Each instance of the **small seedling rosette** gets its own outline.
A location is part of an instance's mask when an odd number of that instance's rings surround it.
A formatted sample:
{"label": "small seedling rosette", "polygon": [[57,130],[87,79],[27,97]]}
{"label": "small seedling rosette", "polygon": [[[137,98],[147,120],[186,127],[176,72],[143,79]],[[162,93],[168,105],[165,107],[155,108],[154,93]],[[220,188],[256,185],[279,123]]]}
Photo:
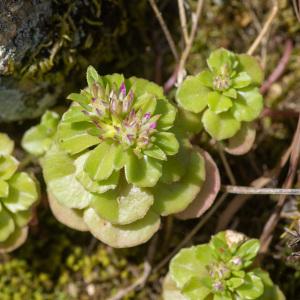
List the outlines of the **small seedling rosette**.
{"label": "small seedling rosette", "polygon": [[259,87],[263,79],[263,72],[256,59],[246,54],[236,54],[225,49],[221,48],[212,52],[207,61],[208,69],[206,69],[195,76],[188,76],[177,90],[176,99],[180,106],[191,113],[201,114],[201,121],[206,131],[215,139],[219,141],[230,139],[238,134],[240,130],[243,130],[243,136],[237,138],[245,140],[245,135],[248,134],[248,124],[258,117],[263,107],[263,98],[259,91]]}
{"label": "small seedling rosette", "polygon": [[285,300],[284,296],[278,287],[274,285],[268,273],[252,265],[259,249],[259,241],[255,239],[249,239],[244,235],[233,231],[227,230],[212,237],[209,243],[183,249],[171,260],[169,272],[165,279],[163,289],[163,300],[244,300],[248,299],[271,300]]}
{"label": "small seedling rosette", "polygon": [[26,173],[17,171],[19,163],[12,155],[14,144],[6,134],[0,133],[0,253],[3,253],[13,251],[24,243],[27,237],[28,231],[28,224],[32,217],[32,211],[38,200],[38,187],[33,177]]}
{"label": "small seedling rosette", "polygon": [[200,191],[205,179],[205,161],[200,151],[192,147],[187,139],[179,138],[174,123],[176,116],[176,109],[165,97],[161,87],[149,81],[133,77],[126,79],[120,74],[100,76],[93,67],[89,67],[87,73],[88,87],[78,93],[69,94],[68,99],[73,100],[73,104],[66,112],[59,123],[54,141],[50,149],[42,159],[42,167],[48,190],[50,205],[54,214],[59,221],[75,229],[90,231],[96,238],[113,247],[130,247],[146,242],[160,228],[160,217],[181,212],[191,204]]}

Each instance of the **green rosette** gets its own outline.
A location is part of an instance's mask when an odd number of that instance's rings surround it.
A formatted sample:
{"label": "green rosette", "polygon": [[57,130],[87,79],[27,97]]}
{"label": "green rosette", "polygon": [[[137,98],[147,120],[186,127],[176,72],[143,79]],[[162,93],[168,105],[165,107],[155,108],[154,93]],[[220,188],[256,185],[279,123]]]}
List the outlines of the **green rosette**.
{"label": "green rosette", "polygon": [[263,79],[263,73],[261,68],[256,59],[246,54],[236,54],[225,49],[221,48],[212,52],[207,61],[208,69],[206,69],[195,76],[188,76],[177,90],[176,98],[179,105],[184,109],[192,113],[201,115],[201,121],[205,130],[214,138],[219,141],[231,138],[237,134],[243,125],[253,121],[258,117],[263,107],[263,98],[259,91],[259,87]]}
{"label": "green rosette", "polygon": [[184,300],[237,300],[241,299],[278,300],[284,300],[285,298],[283,294],[277,286],[271,280],[269,274],[261,269],[254,266],[254,260],[257,255],[259,248],[259,241],[255,239],[249,239],[242,234],[228,230],[212,237],[209,243],[183,249],[171,260],[169,272],[165,279],[163,289],[163,300],[177,299]]}
{"label": "green rosette", "polygon": [[32,217],[32,211],[38,200],[39,193],[35,179],[25,172],[19,172],[17,171],[19,163],[12,155],[14,144],[6,134],[0,133],[0,253],[3,253],[13,251],[24,243],[27,237],[28,229],[28,224]]}
{"label": "green rosette", "polygon": [[88,86],[79,93],[72,93],[67,97],[74,102],[62,117],[49,150],[41,160],[44,175],[48,190],[51,209],[58,220],[72,228],[83,231],[88,230],[97,238],[110,246],[118,248],[135,246],[148,241],[160,226],[160,217],[181,212],[196,198],[205,179],[205,168],[204,159],[199,151],[193,148],[187,140],[183,139],[176,129],[175,122],[177,110],[166,98],[161,87],[149,81],[134,77],[127,79],[119,74],[100,76],[93,67],[89,67],[87,73]]}

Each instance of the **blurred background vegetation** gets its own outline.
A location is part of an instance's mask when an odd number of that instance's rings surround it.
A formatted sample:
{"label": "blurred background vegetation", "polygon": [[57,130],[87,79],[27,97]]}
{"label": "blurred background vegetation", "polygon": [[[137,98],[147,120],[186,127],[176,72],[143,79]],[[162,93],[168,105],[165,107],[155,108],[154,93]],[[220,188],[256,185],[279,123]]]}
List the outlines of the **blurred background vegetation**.
{"label": "blurred background vegetation", "polygon": [[[134,75],[144,77],[162,84],[171,76],[175,67],[175,62],[164,35],[147,0],[53,0],[11,1],[7,0],[0,3],[0,123],[1,131],[7,132],[18,144],[24,131],[37,121],[27,119],[37,118],[48,106],[60,111],[66,108],[66,95],[83,87],[86,67],[90,64],[95,66],[101,74],[121,72],[128,76]],[[0,256],[0,300],[36,300],[107,299],[142,276],[145,257],[150,254],[154,268],[199,221],[181,222],[167,219],[156,237],[146,245],[128,250],[114,250],[98,242],[88,234],[75,232],[60,224],[55,220],[48,208],[45,192],[42,186],[42,201],[37,210],[37,217],[31,228],[30,237],[26,244],[12,254]],[[290,143],[297,120],[292,112],[300,112],[300,24],[296,17],[291,0],[278,0],[280,10],[269,31],[255,54],[259,57],[267,75],[273,71],[285,51],[286,43],[292,42],[292,53],[280,79],[269,88],[265,96],[265,103],[272,111],[285,110],[287,114],[266,114],[257,123],[258,134],[254,149],[247,155],[240,157],[228,157],[229,162],[240,185],[247,185],[266,170],[274,166]],[[186,67],[188,73],[197,73],[205,64],[205,60],[212,49],[223,47],[239,52],[245,52],[260,31],[274,1],[268,0],[206,0],[197,35]],[[269,252],[262,266],[269,271],[273,279],[283,290],[287,299],[296,300],[300,293],[300,263],[287,261],[288,251],[286,240],[279,238],[289,221],[283,220],[277,230]],[[258,237],[274,206],[274,200],[268,196],[255,196],[254,200],[248,202],[232,220],[229,226],[253,237]],[[157,3],[179,49],[183,49],[183,43],[176,0],[159,0]],[[166,266],[152,272],[144,288],[128,294],[124,299],[159,299],[162,279],[167,270]],[[224,204],[189,243],[207,242],[215,230],[218,220],[227,204]],[[207,136],[201,135],[194,142],[211,151],[221,171],[223,184],[229,182],[218,155],[207,142]],[[290,197],[286,211],[299,214],[300,198]],[[189,19],[196,6],[195,0],[185,0]],[[278,177],[270,186],[280,186],[284,178]],[[31,169],[41,179],[40,169],[34,165]],[[18,148],[17,155],[22,158],[24,153]],[[300,187],[300,173],[297,181]]]}

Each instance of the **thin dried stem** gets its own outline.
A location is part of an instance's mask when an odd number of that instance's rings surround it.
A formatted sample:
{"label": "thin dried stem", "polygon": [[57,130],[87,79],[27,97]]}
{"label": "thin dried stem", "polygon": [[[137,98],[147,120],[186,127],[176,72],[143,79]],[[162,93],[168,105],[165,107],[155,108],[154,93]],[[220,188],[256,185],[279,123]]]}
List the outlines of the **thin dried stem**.
{"label": "thin dried stem", "polygon": [[156,272],[166,265],[173,256],[183,247],[190,241],[193,237],[207,222],[217,210],[225,200],[227,196],[227,193],[224,193],[224,194],[220,196],[220,198],[216,201],[214,206],[203,216],[199,222],[189,233],[177,246],[174,250],[161,261],[153,270],[153,272]]}
{"label": "thin dried stem", "polygon": [[226,185],[222,186],[222,191],[232,194],[236,194],[257,195],[300,195],[300,189],[294,189],[274,188],[259,188],[251,187],[239,186],[229,185]]}
{"label": "thin dried stem", "polygon": [[270,14],[262,28],[262,29],[257,37],[250,47],[247,52],[248,55],[253,55],[253,54],[260,43],[268,31],[274,19],[277,14],[278,10],[278,5],[277,1],[275,1],[272,9]]}
{"label": "thin dried stem", "polygon": [[267,79],[262,85],[260,89],[260,91],[262,94],[266,93],[274,82],[275,82],[281,77],[285,70],[291,56],[293,48],[293,44],[291,40],[292,39],[288,39],[285,44],[283,54],[276,67]]}
{"label": "thin dried stem", "polygon": [[[219,218],[218,223],[216,227],[216,232],[226,229],[228,225],[235,215],[247,201],[251,198],[251,194],[243,195],[238,195],[234,197],[226,208],[222,213],[222,214]],[[268,171],[262,176],[256,179],[250,183],[250,186],[257,188],[262,188],[267,185],[271,182],[273,178],[277,178],[279,175],[282,169],[286,164],[290,156],[291,150],[290,146],[284,153],[281,158],[279,162],[274,169]]]}
{"label": "thin dried stem", "polygon": [[144,264],[144,269],[143,273],[140,278],[139,278],[131,285],[121,290],[115,295],[107,299],[110,300],[120,300],[122,299],[131,292],[142,286],[146,281],[151,272],[151,265],[146,261]]}
{"label": "thin dried stem", "polygon": [[149,0],[149,2],[151,6],[160,25],[163,31],[168,43],[171,50],[176,61],[178,61],[179,57],[175,44],[175,43],[168,28],[156,3],[155,0]]}
{"label": "thin dried stem", "polygon": [[195,16],[193,19],[193,22],[191,32],[189,36],[189,38],[185,48],[180,58],[177,74],[177,83],[181,83],[183,79],[184,75],[183,76],[183,71],[185,67],[186,62],[191,50],[197,31],[198,27],[198,24],[200,17],[203,5],[204,0],[198,0],[197,5]]}
{"label": "thin dried stem", "polygon": [[158,238],[157,234],[156,234],[151,241],[147,252],[147,257],[144,263],[144,270],[141,276],[132,284],[120,290],[113,296],[107,299],[110,300],[119,300],[124,299],[127,295],[136,290],[141,289],[144,287],[147,281],[152,269],[151,265],[156,252],[157,242],[158,242]]}
{"label": "thin dried stem", "polygon": [[186,14],[184,6],[184,0],[178,0],[178,6],[180,19],[181,27],[183,35],[184,40],[186,45],[187,45],[188,41],[188,36],[187,21]]}
{"label": "thin dried stem", "polygon": [[219,155],[220,155],[222,162],[225,168],[226,173],[232,185],[236,185],[236,180],[233,173],[229,163],[228,162],[227,158],[225,154],[221,144],[217,143]]}
{"label": "thin dried stem", "polygon": [[300,23],[300,1],[298,0],[293,0],[293,4],[295,13],[298,20]]}

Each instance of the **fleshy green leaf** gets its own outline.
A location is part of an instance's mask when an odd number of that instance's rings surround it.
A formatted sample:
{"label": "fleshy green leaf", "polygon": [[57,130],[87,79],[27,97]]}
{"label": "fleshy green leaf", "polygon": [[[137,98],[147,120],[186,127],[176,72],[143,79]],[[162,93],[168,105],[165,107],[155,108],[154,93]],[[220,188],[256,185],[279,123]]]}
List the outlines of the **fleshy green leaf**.
{"label": "fleshy green leaf", "polygon": [[50,207],[53,214],[58,221],[67,226],[73,229],[81,231],[88,231],[88,226],[84,223],[83,218],[83,214],[82,210],[72,209],[60,204],[54,197],[51,193],[48,193],[48,198]]}
{"label": "fleshy green leaf", "polygon": [[91,232],[96,238],[112,247],[117,248],[124,248],[131,247],[142,244],[148,241],[159,228],[160,224],[160,217],[155,213],[150,210],[144,218],[137,221],[133,223],[126,225],[114,225],[106,221],[99,217],[93,208],[87,208],[84,213],[84,221],[88,226]]}
{"label": "fleshy green leaf", "polygon": [[3,208],[0,212],[0,242],[2,242],[6,240],[13,232],[15,229],[15,225],[13,220],[10,214],[4,209]]}
{"label": "fleshy green leaf", "polygon": [[238,249],[235,255],[238,256],[239,256],[244,260],[248,261],[252,261],[256,256],[259,250],[260,244],[258,240],[254,239],[250,239],[242,244]]}
{"label": "fleshy green leaf", "polygon": [[177,287],[175,283],[171,278],[170,274],[168,273],[163,283],[163,300],[188,300],[181,292]]}
{"label": "fleshy green leaf", "polygon": [[246,87],[247,86],[251,83],[251,77],[247,74],[249,73],[243,72],[239,72],[236,77],[233,78],[233,87],[237,89]]}
{"label": "fleshy green leaf", "polygon": [[232,108],[232,101],[227,97],[223,95],[218,92],[210,92],[207,97],[208,105],[209,107],[214,113],[219,114],[219,113],[228,111],[231,106]]}
{"label": "fleshy green leaf", "polygon": [[66,97],[68,98],[66,99],[74,101],[82,106],[83,108],[88,109],[89,109],[88,103],[89,104],[90,103],[90,99],[85,95],[77,93],[72,93]]}
{"label": "fleshy green leaf", "polygon": [[32,206],[38,199],[38,189],[35,181],[26,173],[22,172],[13,175],[13,177],[8,181],[10,188],[8,197],[1,199],[7,208],[12,212],[22,211],[26,210]]}
{"label": "fleshy green leaf", "polygon": [[142,187],[150,187],[155,186],[157,182],[161,176],[162,172],[162,164],[160,161],[147,156],[143,156],[142,158],[138,158],[135,154],[132,153],[128,155],[128,159],[125,165],[125,175],[128,183],[131,183],[137,186]]}
{"label": "fleshy green leaf", "polygon": [[155,134],[155,144],[161,149],[168,155],[174,155],[178,152],[179,146],[179,144],[174,134],[170,132],[159,132]]}
{"label": "fleshy green leaf", "polygon": [[18,167],[19,162],[12,156],[8,155],[9,156],[1,156],[0,154],[0,179],[3,180],[7,180],[12,177],[12,176],[16,171]]}
{"label": "fleshy green leaf", "polygon": [[99,82],[100,78],[100,76],[99,76],[97,71],[96,70],[93,66],[89,66],[87,69],[86,77],[89,88],[90,87],[94,84],[92,83]]}
{"label": "fleshy green leaf", "polygon": [[124,225],[132,223],[139,219],[141,219],[145,216],[149,209],[152,205],[154,200],[152,194],[147,191],[137,187],[124,183],[119,185],[117,189],[109,191],[100,195],[94,197],[91,203],[91,207],[93,207],[98,215],[102,218],[114,224]]}
{"label": "fleshy green leaf", "polygon": [[241,126],[241,123],[235,119],[231,113],[232,112],[225,112],[217,115],[210,110],[206,110],[204,114],[203,113],[202,121],[205,128],[208,133],[217,140],[223,140],[229,138],[233,136],[237,133]]}
{"label": "fleshy green leaf", "polygon": [[246,300],[247,299],[256,299],[263,294],[264,290],[264,286],[262,280],[256,275],[252,272],[248,272],[250,273],[247,273],[244,279],[245,283],[236,289],[236,291],[241,298]]}
{"label": "fleshy green leaf", "polygon": [[134,77],[130,77],[128,81],[129,81],[134,90],[136,97],[138,97],[146,93],[152,94],[153,95],[158,99],[163,99],[164,97],[163,88],[153,82],[149,81],[145,79]]}
{"label": "fleshy green leaf", "polygon": [[90,178],[88,174],[84,171],[80,171],[76,176],[77,179],[89,192],[94,193],[103,193],[116,188],[119,180],[119,172],[117,171],[112,173],[112,175],[108,178],[104,180],[100,181],[95,181]]}
{"label": "fleshy green leaf", "polygon": [[112,74],[111,74],[103,76],[102,77],[103,82],[107,84],[108,83],[111,88],[115,87],[115,88],[119,89],[121,85],[121,84],[125,82],[125,78],[124,78],[123,74],[114,73]]}
{"label": "fleshy green leaf", "polygon": [[86,122],[70,123],[66,123],[62,122],[58,127],[57,137],[63,149],[72,155],[79,153],[88,148],[92,146],[100,143],[100,138],[87,134],[87,130],[94,127],[94,125],[90,123]]}
{"label": "fleshy green leaf", "polygon": [[81,111],[83,111],[82,107],[81,107],[77,105],[71,105],[71,107],[63,114],[62,118],[62,122],[67,123],[72,123],[88,121],[89,119],[89,117],[85,114]]}
{"label": "fleshy green leaf", "polygon": [[160,115],[160,117],[157,123],[157,126],[158,130],[166,130],[172,127],[175,120],[177,111],[175,107],[166,100],[164,99],[158,99],[157,101],[156,108],[154,113]]}
{"label": "fleshy green leaf", "polygon": [[[9,190],[9,186],[7,182],[3,180],[0,179],[0,198],[3,198],[8,196]],[[1,203],[0,205],[1,207]]]}
{"label": "fleshy green leaf", "polygon": [[23,227],[28,224],[32,217],[32,213],[31,208],[30,210],[20,211],[17,212],[12,215],[13,219],[15,223],[18,227]]}
{"label": "fleshy green leaf", "polygon": [[235,89],[231,88],[232,89],[229,89],[225,91],[222,92],[223,95],[230,98],[236,99],[237,97],[237,93]]}
{"label": "fleshy green leaf", "polygon": [[278,286],[274,285],[268,273],[260,269],[256,269],[252,271],[254,272],[253,273],[259,277],[260,277],[263,282],[264,286],[264,293],[256,300],[266,300],[270,299],[275,300],[284,300],[286,299],[284,295]]}
{"label": "fleshy green leaf", "polygon": [[203,264],[203,261],[198,260],[197,256],[197,252],[201,251],[207,254],[207,263],[211,262],[210,249],[208,245],[202,245],[198,246],[194,246],[189,248],[183,249],[173,258],[170,264],[169,271],[170,269],[170,275],[172,279],[176,284],[178,288],[182,289],[187,282],[193,277],[202,278],[209,275],[206,268],[206,264]]}
{"label": "fleshy green leaf", "polygon": [[205,163],[203,157],[196,151],[192,151],[189,164],[187,168],[188,172],[182,177],[180,181],[174,183],[168,184],[158,182],[152,189],[155,201],[153,207],[156,212],[164,216],[170,214],[177,213],[185,209],[195,198],[199,192],[202,184],[205,179]]}
{"label": "fleshy green leaf", "polygon": [[167,160],[167,157],[164,151],[157,146],[155,145],[152,146],[152,147],[148,149],[143,151],[144,154],[151,157],[155,159],[162,160]]}
{"label": "fleshy green leaf", "polygon": [[25,227],[21,229],[19,228],[15,228],[14,232],[10,235],[8,239],[7,238],[4,242],[0,242],[0,253],[7,253],[13,251],[18,248],[26,241],[28,234],[28,227]]}
{"label": "fleshy green leaf", "polygon": [[136,101],[133,107],[136,111],[140,110],[142,113],[143,114],[149,113],[152,114],[155,112],[157,101],[154,95],[152,95],[146,92],[146,93],[140,96]]}
{"label": "fleshy green leaf", "polygon": [[254,83],[256,85],[260,85],[262,82],[264,78],[264,74],[262,69],[257,60],[257,59],[249,55],[243,54],[239,54],[241,55],[237,55],[237,57],[239,61],[239,67],[241,71],[245,71],[251,77],[252,83]]}
{"label": "fleshy green leaf", "polygon": [[220,258],[225,261],[229,260],[231,257],[230,249],[229,248],[227,243],[225,239],[225,232],[221,232],[212,237],[209,244],[210,246],[213,250],[215,256]]}
{"label": "fleshy green leaf", "polygon": [[212,52],[207,60],[207,63],[211,71],[213,71],[215,73],[220,73],[223,69],[225,65],[229,73],[231,72],[232,62],[234,55],[233,53],[223,48],[221,48]]}
{"label": "fleshy green leaf", "polygon": [[205,161],[205,180],[202,186],[200,191],[195,198],[191,204],[183,211],[176,215],[176,217],[182,220],[201,217],[213,204],[220,189],[221,185],[221,181],[219,172],[218,168],[216,164],[207,151],[200,150],[203,157]]}
{"label": "fleshy green leaf", "polygon": [[170,157],[169,156],[167,161],[163,163],[162,176],[160,179],[161,182],[169,184],[173,182],[175,182],[179,181],[186,172],[186,167],[189,163],[190,159],[190,155],[191,153],[189,148],[185,145],[181,145],[179,149],[179,152],[175,155]]}
{"label": "fleshy green leaf", "polygon": [[235,289],[239,287],[243,284],[244,284],[245,280],[243,278],[233,277],[229,279],[226,282],[228,286],[232,289]]}
{"label": "fleshy green leaf", "polygon": [[197,77],[199,79],[199,83],[204,86],[206,87],[213,88],[213,75],[211,71],[207,69],[198,74]]}
{"label": "fleshy green leaf", "polygon": [[180,106],[189,111],[196,113],[198,113],[204,110],[207,105],[207,96],[210,91],[207,87],[203,86],[197,76],[188,76],[183,82],[177,91],[176,98]]}
{"label": "fleshy green leaf", "polygon": [[239,121],[245,121],[249,122],[253,120],[258,117],[262,110],[263,106],[263,98],[258,89],[256,88],[252,88],[248,87],[246,88],[238,91],[238,98],[233,101],[233,106],[232,111],[235,118]]}
{"label": "fleshy green leaf", "polygon": [[76,178],[75,171],[79,172],[83,170],[83,163],[82,159],[78,158],[77,160],[73,161],[67,153],[60,149],[59,149],[57,145],[53,145],[53,146],[42,160],[43,173],[46,181],[48,190],[55,198],[59,203],[67,207],[81,209],[85,207],[91,202],[92,194],[87,191]]}
{"label": "fleshy green leaf", "polygon": [[0,156],[3,155],[10,155],[12,152],[14,148],[14,142],[9,138],[7,134],[1,133],[0,134]]}
{"label": "fleshy green leaf", "polygon": [[196,134],[200,132],[203,128],[203,126],[200,120],[201,120],[201,113],[197,114],[194,113],[183,109],[184,108],[179,108],[178,111],[177,117],[174,126],[174,131],[178,134],[179,134],[185,138],[190,136],[192,134]]}
{"label": "fleshy green leaf", "polygon": [[209,295],[211,294],[211,290],[207,287],[203,285],[200,278],[196,277],[192,277],[185,285],[183,288],[182,293],[183,291],[183,295],[187,296],[189,300],[206,300]]}
{"label": "fleshy green leaf", "polygon": [[110,143],[106,141],[102,141],[94,150],[91,151],[89,156],[84,165],[84,170],[93,180],[98,181],[104,180],[110,177],[114,169],[114,164],[116,151],[117,147],[114,143]]}

